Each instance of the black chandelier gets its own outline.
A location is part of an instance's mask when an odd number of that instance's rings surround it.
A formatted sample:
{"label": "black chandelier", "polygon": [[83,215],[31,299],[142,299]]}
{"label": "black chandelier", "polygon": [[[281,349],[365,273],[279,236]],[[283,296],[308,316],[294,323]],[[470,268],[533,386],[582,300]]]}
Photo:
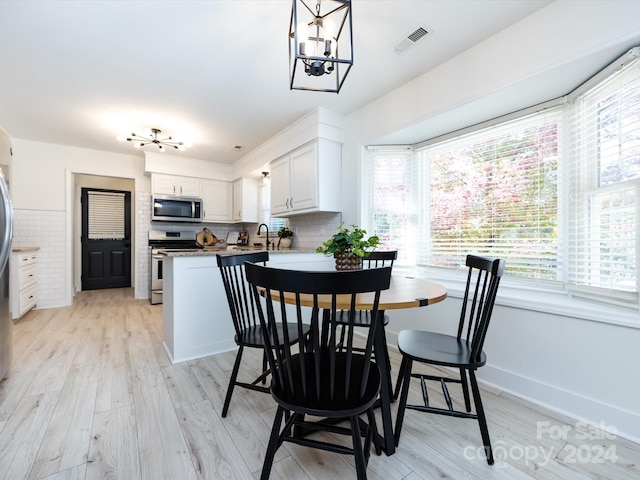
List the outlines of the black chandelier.
{"label": "black chandelier", "polygon": [[339,93],[345,79],[353,64],[353,48],[351,0],[293,0],[289,37],[290,89]]}
{"label": "black chandelier", "polygon": [[165,152],[165,147],[176,149],[180,151],[185,151],[186,149],[184,142],[180,141],[176,141],[170,136],[163,138],[158,138],[158,134],[162,133],[160,129],[152,128],[150,130],[150,134],[146,135],[142,135],[134,133],[126,136],[119,136],[116,138],[120,141],[129,141],[134,142],[134,148],[141,148],[147,145],[156,145],[161,152]]}

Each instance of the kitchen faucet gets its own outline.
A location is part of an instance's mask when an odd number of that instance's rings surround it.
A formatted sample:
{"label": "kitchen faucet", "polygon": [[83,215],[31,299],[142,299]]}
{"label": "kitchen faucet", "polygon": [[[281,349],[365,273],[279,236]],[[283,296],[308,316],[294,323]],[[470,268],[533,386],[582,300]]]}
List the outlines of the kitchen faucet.
{"label": "kitchen faucet", "polygon": [[[258,230],[257,235],[260,235],[263,225],[266,229],[266,248],[268,251],[270,242],[269,241],[269,230],[268,225],[267,225],[263,223],[261,225],[260,223]],[[272,250],[274,249],[272,244]]]}

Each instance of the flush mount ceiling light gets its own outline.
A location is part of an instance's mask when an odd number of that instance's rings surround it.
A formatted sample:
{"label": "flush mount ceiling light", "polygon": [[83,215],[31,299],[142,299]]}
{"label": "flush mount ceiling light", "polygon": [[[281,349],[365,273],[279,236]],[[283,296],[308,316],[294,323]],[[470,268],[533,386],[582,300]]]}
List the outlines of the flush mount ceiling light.
{"label": "flush mount ceiling light", "polygon": [[147,145],[156,145],[161,152],[165,152],[165,147],[176,149],[180,151],[185,151],[186,149],[184,142],[176,141],[170,136],[163,138],[158,138],[158,134],[162,133],[160,129],[152,128],[151,127],[149,135],[143,135],[132,133],[129,135],[119,136],[116,138],[120,141],[129,141],[134,142],[134,148],[141,148]]}
{"label": "flush mount ceiling light", "polygon": [[353,64],[353,48],[351,0],[293,0],[289,37],[290,89],[339,93],[345,79]]}

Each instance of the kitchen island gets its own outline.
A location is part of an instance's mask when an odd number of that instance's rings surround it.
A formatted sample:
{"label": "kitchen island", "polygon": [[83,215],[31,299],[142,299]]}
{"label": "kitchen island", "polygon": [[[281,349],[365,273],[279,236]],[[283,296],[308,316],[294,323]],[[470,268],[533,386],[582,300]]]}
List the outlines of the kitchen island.
{"label": "kitchen island", "polygon": [[[234,338],[235,333],[220,273],[217,265],[216,254],[226,255],[262,251],[258,249],[248,247],[231,250],[223,249],[204,249],[181,251],[159,251],[166,257],[164,261],[163,312],[163,345],[172,363],[182,362],[236,349]],[[290,249],[270,250],[269,266],[305,270],[334,270],[334,259],[309,250]]]}

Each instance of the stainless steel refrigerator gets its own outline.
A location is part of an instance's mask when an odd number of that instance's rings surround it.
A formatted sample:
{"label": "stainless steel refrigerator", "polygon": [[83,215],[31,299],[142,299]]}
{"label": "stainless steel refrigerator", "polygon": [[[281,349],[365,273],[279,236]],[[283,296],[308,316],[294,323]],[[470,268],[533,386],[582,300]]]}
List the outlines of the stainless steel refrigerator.
{"label": "stainless steel refrigerator", "polygon": [[0,171],[0,379],[4,378],[10,366],[12,351],[12,323],[9,304],[9,262],[11,250],[13,212],[8,187],[1,169]]}

